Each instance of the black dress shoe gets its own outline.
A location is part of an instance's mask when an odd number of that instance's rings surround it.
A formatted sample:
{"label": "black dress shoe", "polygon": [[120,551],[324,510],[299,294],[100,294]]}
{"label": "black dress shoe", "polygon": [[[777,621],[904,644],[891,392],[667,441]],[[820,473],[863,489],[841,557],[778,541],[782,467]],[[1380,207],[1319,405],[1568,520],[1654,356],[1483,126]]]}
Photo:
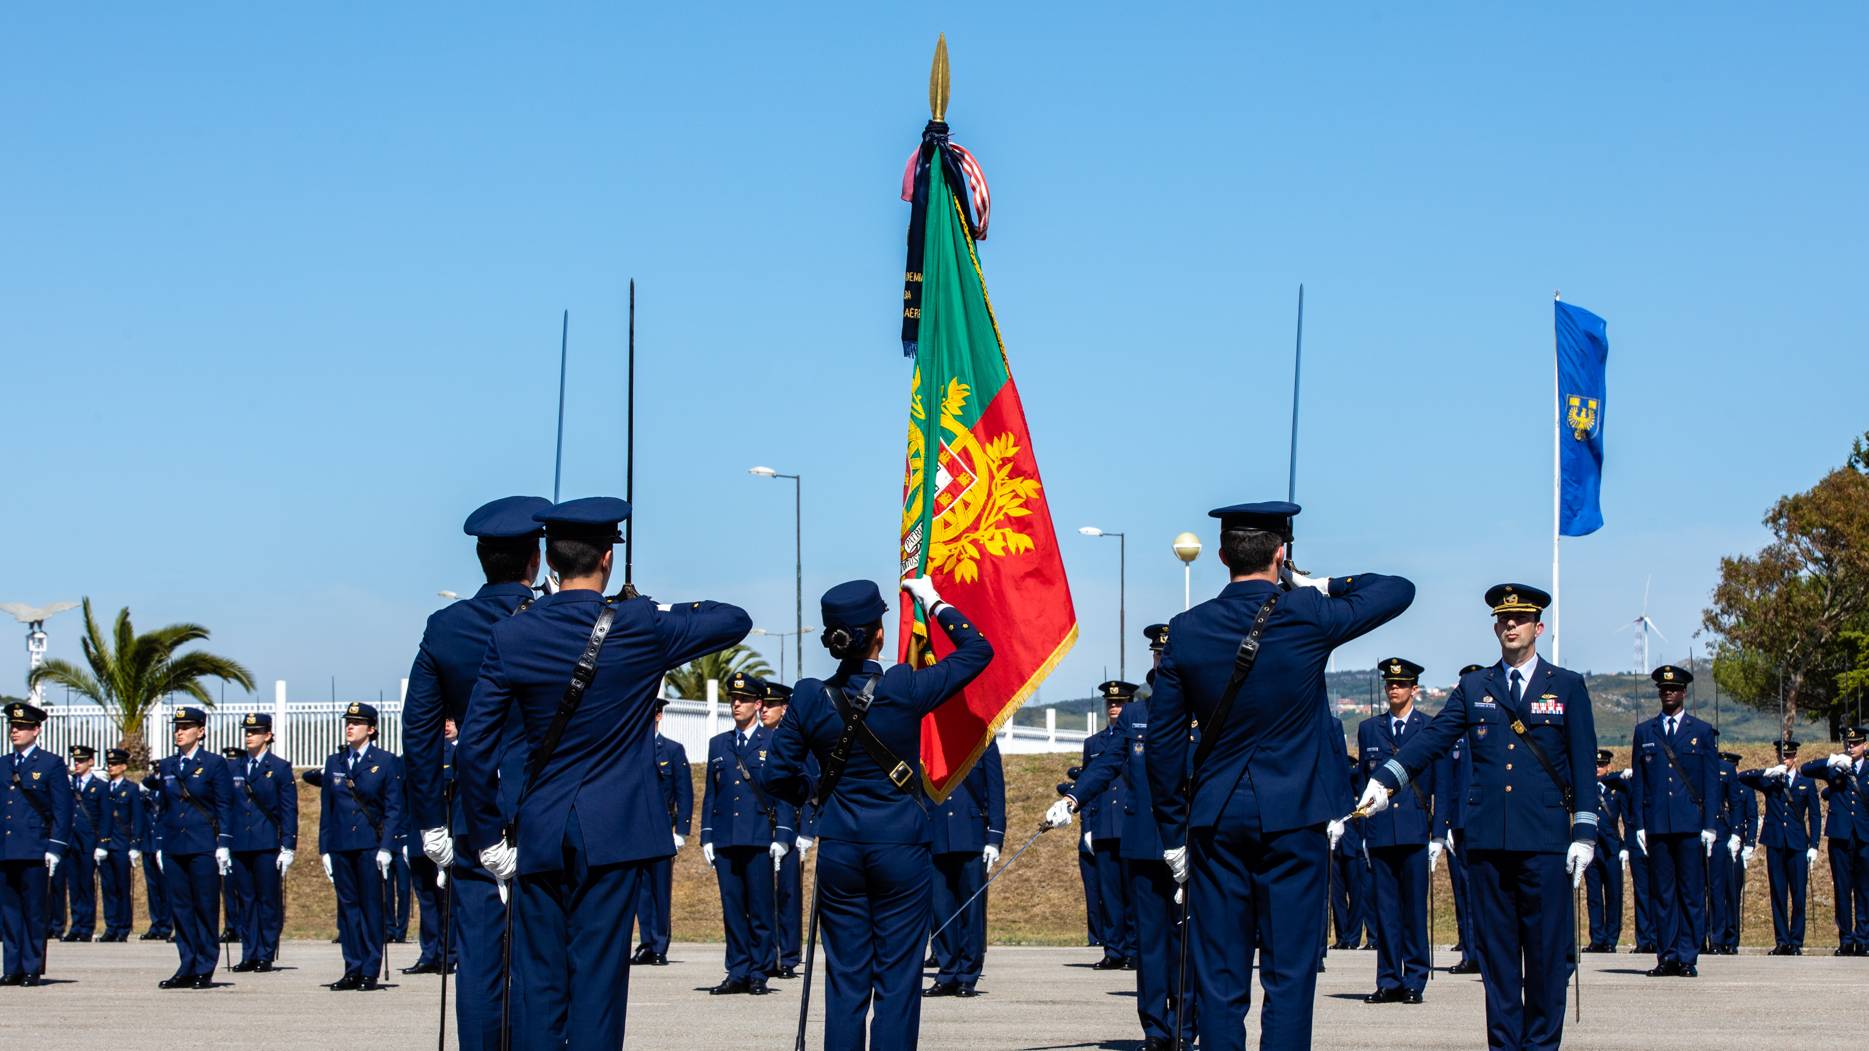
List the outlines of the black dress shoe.
{"label": "black dress shoe", "polygon": [[1090,969],[1102,971],[1123,970],[1126,961],[1122,958],[1106,956],[1093,965]]}
{"label": "black dress shoe", "polygon": [[661,953],[654,953],[645,961],[652,966],[667,966],[668,962],[666,954]]}
{"label": "black dress shoe", "polygon": [[740,994],[748,992],[750,986],[746,982],[736,979],[728,978],[709,990],[710,995],[723,995]]}
{"label": "black dress shoe", "polygon": [[1359,946],[1359,951],[1375,951],[1378,947],[1374,940]]}
{"label": "black dress shoe", "polygon": [[1401,996],[1395,1000],[1395,1002],[1407,1004],[1419,1004],[1423,1003],[1423,997],[1421,992],[1412,990],[1405,990]]}
{"label": "black dress shoe", "polygon": [[1465,959],[1459,961],[1448,969],[1448,973],[1453,974],[1476,974],[1480,972],[1476,962],[1470,959]]}
{"label": "black dress shoe", "polygon": [[177,974],[167,979],[161,980],[158,984],[159,989],[168,990],[192,988],[194,975]]}
{"label": "black dress shoe", "polygon": [[1693,978],[1698,977],[1698,972],[1696,967],[1692,965],[1677,965],[1674,975],[1680,977]]}
{"label": "black dress shoe", "polygon": [[958,994],[958,986],[952,983],[938,982],[924,990],[922,994],[924,998],[932,998],[954,996]]}
{"label": "black dress shoe", "polygon": [[361,982],[357,987],[358,991],[376,991],[387,987],[381,984],[375,975],[364,976]]}
{"label": "black dress shoe", "polygon": [[979,995],[974,986],[970,985],[960,985],[956,990],[953,995],[960,998],[973,998]]}
{"label": "black dress shoe", "polygon": [[195,976],[191,983],[190,988],[201,990],[212,989],[214,986],[212,975],[203,974]]}
{"label": "black dress shoe", "polygon": [[27,974],[22,976],[19,985],[23,987],[37,987],[44,984],[42,976],[38,974]]}
{"label": "black dress shoe", "polygon": [[238,941],[238,936],[232,929],[228,928],[221,932],[219,940],[223,943],[232,943]]}
{"label": "black dress shoe", "polygon": [[351,972],[345,974],[338,980],[327,987],[333,991],[343,991],[356,990],[362,986],[364,979],[360,973]]}
{"label": "black dress shoe", "polygon": [[415,965],[399,969],[402,974],[409,975],[438,974],[441,970],[439,963],[432,962],[418,961]]}
{"label": "black dress shoe", "polygon": [[1802,956],[1803,954],[1801,946],[1790,946],[1789,949],[1788,955],[1798,956]]}
{"label": "black dress shoe", "polygon": [[82,941],[89,941],[85,938],[83,938],[74,932],[65,934],[58,939],[61,943],[74,943]]}
{"label": "black dress shoe", "polygon": [[229,967],[230,972],[242,973],[249,972],[255,969],[256,962],[244,960]]}
{"label": "black dress shoe", "polygon": [[1151,1037],[1145,1039],[1142,1051],[1176,1051],[1175,1042],[1168,1038],[1157,1038]]}
{"label": "black dress shoe", "polygon": [[1137,970],[1138,962],[1136,957],[1126,957],[1121,962],[1121,970],[1132,971]]}
{"label": "black dress shoe", "polygon": [[158,941],[163,939],[164,935],[160,932],[153,930],[147,930],[139,936],[139,940],[146,941]]}
{"label": "black dress shoe", "polygon": [[1641,943],[1631,950],[1632,954],[1645,955],[1652,955],[1656,953],[1657,947],[1651,943]]}
{"label": "black dress shoe", "polygon": [[1662,961],[1654,967],[1644,972],[1647,977],[1665,977],[1677,975],[1681,965],[1674,961]]}
{"label": "black dress shoe", "polygon": [[939,965],[934,955],[931,953],[924,959],[923,966],[923,970],[937,969]]}
{"label": "black dress shoe", "polygon": [[256,973],[267,973],[274,972],[276,969],[272,960],[268,959],[262,959],[255,963],[251,970]]}
{"label": "black dress shoe", "polygon": [[768,973],[768,977],[778,979],[789,980],[796,979],[798,975],[796,967],[788,965],[779,967]]}
{"label": "black dress shoe", "polygon": [[26,975],[18,973],[11,973],[0,977],[0,986],[17,986],[22,984]]}
{"label": "black dress shoe", "polygon": [[1379,989],[1372,993],[1365,996],[1363,1001],[1367,1004],[1380,1004],[1399,1001],[1405,993],[1403,989]]}
{"label": "black dress shoe", "polygon": [[1353,950],[1355,946],[1347,942],[1339,941],[1329,947],[1334,950],[1343,951]]}
{"label": "black dress shoe", "polygon": [[766,995],[771,991],[763,979],[754,978],[747,983],[746,992],[750,995],[761,996]]}
{"label": "black dress shoe", "polygon": [[632,955],[629,962],[634,965],[639,965],[647,963],[650,958],[654,954],[646,947],[639,947]]}

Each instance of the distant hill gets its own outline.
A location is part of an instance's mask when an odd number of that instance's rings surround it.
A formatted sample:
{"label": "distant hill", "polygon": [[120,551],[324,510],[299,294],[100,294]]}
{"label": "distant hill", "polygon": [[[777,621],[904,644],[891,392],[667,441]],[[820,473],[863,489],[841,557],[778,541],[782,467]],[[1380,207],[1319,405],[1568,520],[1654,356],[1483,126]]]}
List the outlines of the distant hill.
{"label": "distant hill", "polygon": [[[1658,710],[1653,683],[1645,673],[1584,673],[1594,704],[1599,741],[1606,747],[1626,747],[1636,722],[1652,716]],[[1779,732],[1777,715],[1752,709],[1724,697],[1716,704],[1710,688],[1690,695],[1689,710],[1720,727],[1724,743],[1755,743],[1775,740]],[[1371,669],[1327,673],[1326,686],[1350,737],[1361,720],[1385,708],[1377,674]],[[1015,720],[1020,725],[1044,726],[1046,707],[1057,709],[1060,728],[1078,729],[1084,725],[1084,713],[1102,710],[1102,701],[1095,697],[1081,697],[1022,708]],[[1424,712],[1438,713],[1450,684],[1426,687],[1420,706]],[[1812,724],[1796,733],[1807,740],[1827,735],[1821,725]]]}

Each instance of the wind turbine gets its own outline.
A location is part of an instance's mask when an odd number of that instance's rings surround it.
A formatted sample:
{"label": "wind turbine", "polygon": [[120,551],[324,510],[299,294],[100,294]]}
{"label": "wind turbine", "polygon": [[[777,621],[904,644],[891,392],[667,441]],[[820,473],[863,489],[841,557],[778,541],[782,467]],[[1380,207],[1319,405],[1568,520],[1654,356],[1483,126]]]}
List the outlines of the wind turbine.
{"label": "wind turbine", "polygon": [[[67,601],[57,601],[42,607],[31,607],[19,602],[0,603],[0,611],[11,614],[20,622],[28,625],[27,646],[29,657],[29,672],[41,666],[44,662],[48,646],[48,637],[44,629],[44,621],[52,616],[78,606],[79,602]],[[36,706],[43,706],[43,688],[34,684],[29,691],[29,701]]]}
{"label": "wind turbine", "polygon": [[1652,575],[1651,573],[1645,583],[1642,613],[1634,620],[1618,630],[1633,630],[1637,632],[1634,650],[1639,663],[1639,671],[1645,674],[1652,669],[1650,662],[1649,634],[1651,631],[1665,642],[1665,635],[1647,614],[1647,609]]}

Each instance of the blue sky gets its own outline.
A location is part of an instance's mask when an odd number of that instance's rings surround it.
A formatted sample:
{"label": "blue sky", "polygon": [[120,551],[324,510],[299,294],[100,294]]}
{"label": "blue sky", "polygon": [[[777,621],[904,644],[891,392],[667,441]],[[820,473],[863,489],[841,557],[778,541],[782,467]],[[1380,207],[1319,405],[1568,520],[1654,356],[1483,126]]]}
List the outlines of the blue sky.
{"label": "blue sky", "polygon": [[[141,624],[198,620],[263,682],[285,677],[295,698],[394,696],[438,589],[471,590],[478,575],[460,519],[485,498],[551,489],[559,311],[571,310],[565,496],[622,491],[624,284],[639,281],[638,580],[657,597],[731,599],[776,631],[793,620],[790,486],[746,476],[755,463],[804,474],[807,624],[822,588],[855,575],[887,580],[894,565],[908,370],[896,343],[906,207],[897,198],[901,168],[926,118],[927,61],[939,30],[953,49],[953,135],[982,160],[995,205],[982,260],[1032,427],[1083,629],[1043,697],[1079,696],[1116,668],[1116,545],[1076,535],[1084,523],[1129,532],[1130,677],[1146,666],[1139,627],[1180,609],[1181,571],[1168,544],[1184,528],[1206,540],[1196,596],[1220,587],[1208,507],[1284,495],[1295,290],[1307,285],[1299,563],[1314,572],[1402,572],[1421,586],[1408,615],[1339,653],[1339,667],[1408,654],[1438,682],[1495,652],[1479,593],[1501,579],[1550,582],[1552,290],[1607,317],[1611,339],[1603,532],[1564,544],[1564,663],[1600,671],[1633,666],[1629,633],[1650,573],[1661,657],[1682,657],[1723,555],[1757,547],[1770,501],[1815,481],[1865,428],[1865,83],[1861,5],[1810,5],[1782,15],[1735,4],[1518,10],[1339,5],[1317,12],[954,4],[931,9],[711,7],[706,18],[597,5],[515,13],[431,7],[12,9],[0,18],[0,319],[9,480],[0,499],[0,599],[129,605]],[[0,691],[18,691],[26,655],[0,638]],[[77,656],[75,613],[52,622],[54,654]]]}

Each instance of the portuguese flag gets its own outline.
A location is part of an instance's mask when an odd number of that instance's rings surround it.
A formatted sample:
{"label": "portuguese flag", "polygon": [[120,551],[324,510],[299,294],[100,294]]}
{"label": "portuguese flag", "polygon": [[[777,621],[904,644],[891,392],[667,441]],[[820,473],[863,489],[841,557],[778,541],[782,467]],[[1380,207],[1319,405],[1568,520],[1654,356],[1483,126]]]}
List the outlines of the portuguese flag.
{"label": "portuguese flag", "polygon": [[[996,733],[1066,653],[1078,635],[1074,610],[1029,430],[985,288],[976,246],[985,233],[988,200],[984,178],[972,156],[948,140],[946,123],[931,121],[904,175],[904,194],[913,204],[904,295],[903,346],[914,362],[901,527],[902,573],[930,575],[946,598],[969,616],[995,647],[995,657],[983,675],[923,722],[921,752],[926,790],[939,801],[963,780]],[[921,667],[950,648],[941,632],[930,633],[920,610],[906,597],[901,617],[900,658]]]}

